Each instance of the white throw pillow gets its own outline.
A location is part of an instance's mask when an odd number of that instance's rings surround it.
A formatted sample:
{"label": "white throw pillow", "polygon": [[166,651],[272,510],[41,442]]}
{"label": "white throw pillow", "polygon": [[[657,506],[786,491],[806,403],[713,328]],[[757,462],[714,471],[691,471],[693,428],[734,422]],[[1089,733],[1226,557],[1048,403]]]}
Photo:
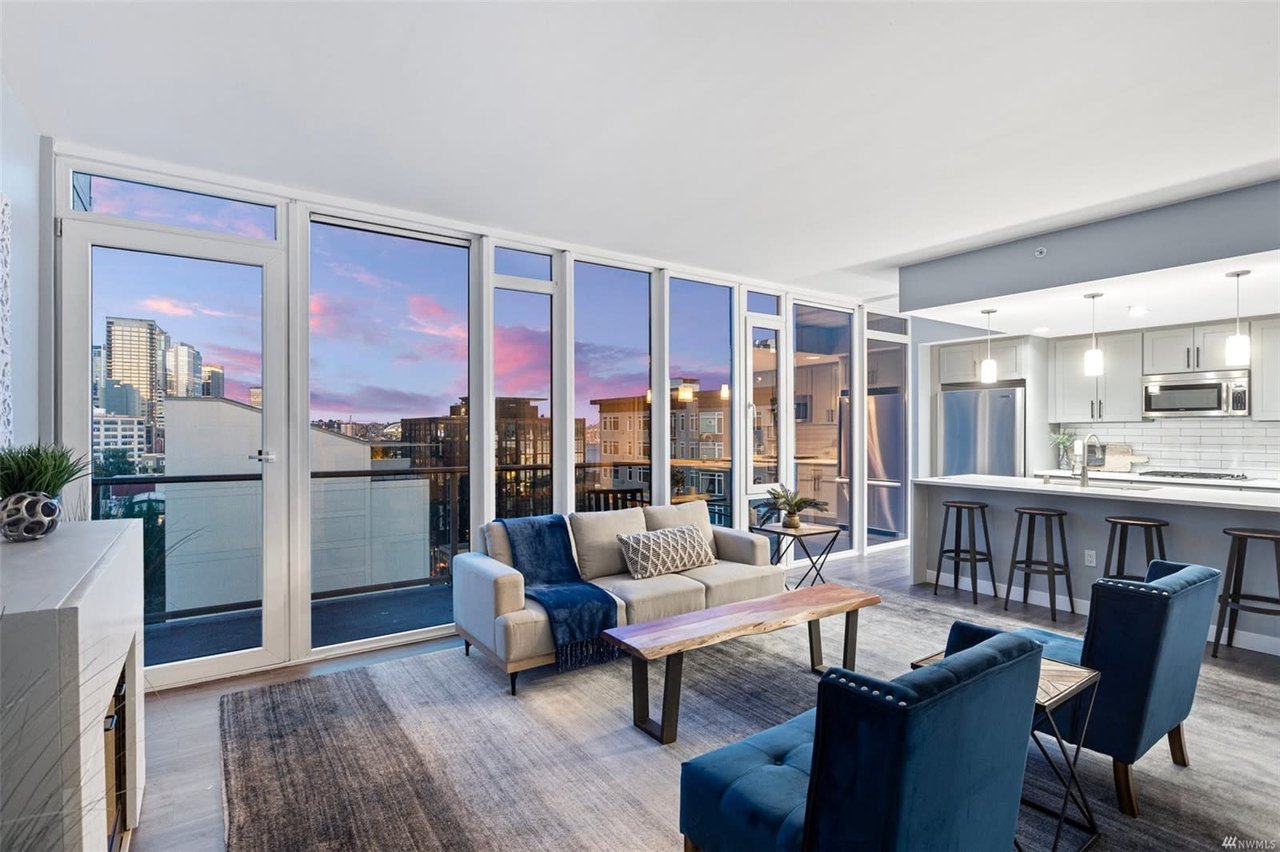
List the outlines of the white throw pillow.
{"label": "white throw pillow", "polygon": [[714,564],[715,557],[700,530],[692,525],[617,536],[627,570],[637,580]]}

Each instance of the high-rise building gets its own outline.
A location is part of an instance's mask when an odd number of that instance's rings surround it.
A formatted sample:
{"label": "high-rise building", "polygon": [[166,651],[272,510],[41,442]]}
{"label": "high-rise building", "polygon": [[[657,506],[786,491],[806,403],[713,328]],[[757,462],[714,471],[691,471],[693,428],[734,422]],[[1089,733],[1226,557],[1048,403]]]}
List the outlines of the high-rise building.
{"label": "high-rise building", "polygon": [[201,368],[202,396],[216,398],[225,398],[225,378],[223,366],[214,364],[203,364]]}
{"label": "high-rise building", "polygon": [[92,405],[94,409],[104,407],[101,400],[101,393],[107,377],[106,372],[106,361],[103,350],[103,346],[95,344],[91,348],[91,383]]}
{"label": "high-rise building", "polygon": [[92,423],[91,444],[94,461],[98,463],[102,462],[107,451],[117,452],[136,466],[142,461],[146,450],[147,425],[142,417],[132,416],[124,416],[96,411],[93,416]]}
{"label": "high-rise building", "polygon": [[166,389],[165,352],[168,336],[152,319],[116,317],[106,317],[106,340],[103,349],[106,364],[106,378],[136,387],[141,400],[142,415],[148,426],[148,450],[153,451],[164,442],[161,434],[164,400]]}
{"label": "high-rise building", "polygon": [[197,397],[203,395],[202,359],[200,352],[192,346],[182,341],[167,347],[165,353],[166,387],[167,395],[177,397]]}
{"label": "high-rise building", "polygon": [[100,409],[109,414],[142,418],[143,408],[140,392],[134,386],[112,379],[105,379],[100,387],[99,398],[96,408]]}

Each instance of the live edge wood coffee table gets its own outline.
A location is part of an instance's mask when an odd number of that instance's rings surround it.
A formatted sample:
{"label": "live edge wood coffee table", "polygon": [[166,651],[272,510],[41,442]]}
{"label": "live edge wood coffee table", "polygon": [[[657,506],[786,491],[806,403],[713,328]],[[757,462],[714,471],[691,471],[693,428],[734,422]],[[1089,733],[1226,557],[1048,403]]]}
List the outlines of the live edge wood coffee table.
{"label": "live edge wood coffee table", "polygon": [[[664,745],[676,741],[684,653],[746,635],[762,634],[808,622],[811,667],[817,674],[824,671],[819,623],[820,618],[845,614],[843,667],[852,670],[855,664],[858,612],[862,608],[881,603],[878,595],[839,585],[822,585],[715,607],[649,622],[612,628],[603,632],[603,638],[632,656],[634,725]],[[656,721],[649,716],[648,671],[650,662],[666,658],[661,720]]]}

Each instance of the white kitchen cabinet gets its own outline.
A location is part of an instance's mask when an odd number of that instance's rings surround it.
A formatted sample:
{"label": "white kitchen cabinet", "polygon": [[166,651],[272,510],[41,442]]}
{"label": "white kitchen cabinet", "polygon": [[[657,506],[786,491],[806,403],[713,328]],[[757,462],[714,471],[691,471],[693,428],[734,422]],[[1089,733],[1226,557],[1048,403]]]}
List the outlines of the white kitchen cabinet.
{"label": "white kitchen cabinet", "polygon": [[[939,351],[939,382],[943,384],[977,382],[980,378],[979,365],[987,356],[988,349],[985,341],[955,344],[941,347]],[[990,346],[990,355],[997,364],[997,381],[1013,380],[1026,378],[1025,371],[1024,337],[1010,339],[993,339]]]}
{"label": "white kitchen cabinet", "polygon": [[[1196,326],[1194,332],[1193,370],[1212,371],[1234,369],[1241,369],[1241,367],[1228,365],[1225,359],[1227,338],[1236,333],[1236,324],[1232,322],[1208,326]],[[1240,328],[1242,334],[1249,334],[1249,323],[1241,321]]]}
{"label": "white kitchen cabinet", "polygon": [[944,384],[970,382],[978,381],[979,348],[977,342],[942,346],[939,351],[939,382]]}
{"label": "white kitchen cabinet", "polygon": [[1054,380],[1053,396],[1050,403],[1052,423],[1092,422],[1096,415],[1096,394],[1097,384],[1095,378],[1085,376],[1083,370],[1084,352],[1091,347],[1091,338],[1054,340],[1051,356],[1050,370]]}
{"label": "white kitchen cabinet", "polygon": [[1252,419],[1280,421],[1280,318],[1252,322],[1250,331],[1251,341],[1251,356],[1250,403]]}
{"label": "white kitchen cabinet", "polygon": [[[1235,322],[1198,326],[1191,326],[1152,330],[1143,333],[1143,372],[1147,374],[1164,374],[1235,369],[1225,363],[1225,346],[1227,338],[1235,333]],[[1247,333],[1247,323],[1241,323],[1242,333]]]}
{"label": "white kitchen cabinet", "polygon": [[1098,335],[1098,346],[1103,350],[1104,374],[1100,377],[1085,376],[1083,366],[1084,354],[1092,345],[1092,337],[1062,339],[1054,342],[1051,363],[1054,387],[1050,414],[1052,422],[1063,423],[1090,422],[1126,422],[1142,420],[1141,390],[1143,366],[1143,335],[1139,333]]}
{"label": "white kitchen cabinet", "polygon": [[1106,422],[1133,422],[1142,420],[1143,335],[1139,333],[1100,335],[1097,340],[1104,356],[1104,375],[1098,378],[1098,403],[1096,419]]}
{"label": "white kitchen cabinet", "polygon": [[1176,328],[1152,330],[1143,333],[1143,372],[1147,374],[1163,374],[1187,372],[1193,369],[1192,352],[1195,345],[1195,336],[1193,327]]}

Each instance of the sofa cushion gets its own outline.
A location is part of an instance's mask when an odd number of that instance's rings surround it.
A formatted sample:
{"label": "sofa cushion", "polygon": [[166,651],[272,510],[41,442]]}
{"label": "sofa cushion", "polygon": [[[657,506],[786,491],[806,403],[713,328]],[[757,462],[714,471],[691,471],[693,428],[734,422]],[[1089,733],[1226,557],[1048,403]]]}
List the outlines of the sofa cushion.
{"label": "sofa cushion", "polygon": [[617,536],[622,549],[625,566],[633,578],[639,579],[684,571],[688,569],[711,565],[716,560],[698,529],[688,526]]}
{"label": "sofa cushion", "polygon": [[[507,662],[513,662],[539,656],[555,655],[555,649],[549,621],[545,609],[535,601],[526,598],[524,609],[499,616],[495,621],[495,651],[500,659]],[[620,627],[626,623],[626,606],[619,599],[617,623]]]}
{"label": "sofa cushion", "polygon": [[711,549],[712,553],[716,555],[716,548],[712,525],[710,521],[708,505],[705,500],[696,500],[678,505],[645,507],[643,510],[646,527],[650,530],[655,530],[689,526],[694,526],[700,531]]}
{"label": "sofa cushion", "polygon": [[800,849],[812,760],[816,710],[810,710],[790,720],[742,740],[687,761],[682,765],[680,789],[680,831],[703,852],[750,849]]}
{"label": "sofa cushion", "polygon": [[680,575],[697,581],[705,586],[706,604],[709,607],[785,592],[785,569],[770,565],[760,566],[720,560],[712,564],[683,571]]}
{"label": "sofa cushion", "polygon": [[636,580],[626,573],[594,579],[594,583],[626,603],[627,624],[633,624],[705,609],[705,588],[702,584],[678,574],[670,574]]}
{"label": "sofa cushion", "polygon": [[569,519],[578,563],[579,572],[583,579],[591,580],[625,572],[621,546],[616,537],[646,531],[644,511],[638,508],[609,511],[578,513],[571,514]]}
{"label": "sofa cushion", "polygon": [[514,567],[514,559],[505,526],[496,520],[483,525],[482,531],[484,542],[484,549],[488,556],[506,565]]}

